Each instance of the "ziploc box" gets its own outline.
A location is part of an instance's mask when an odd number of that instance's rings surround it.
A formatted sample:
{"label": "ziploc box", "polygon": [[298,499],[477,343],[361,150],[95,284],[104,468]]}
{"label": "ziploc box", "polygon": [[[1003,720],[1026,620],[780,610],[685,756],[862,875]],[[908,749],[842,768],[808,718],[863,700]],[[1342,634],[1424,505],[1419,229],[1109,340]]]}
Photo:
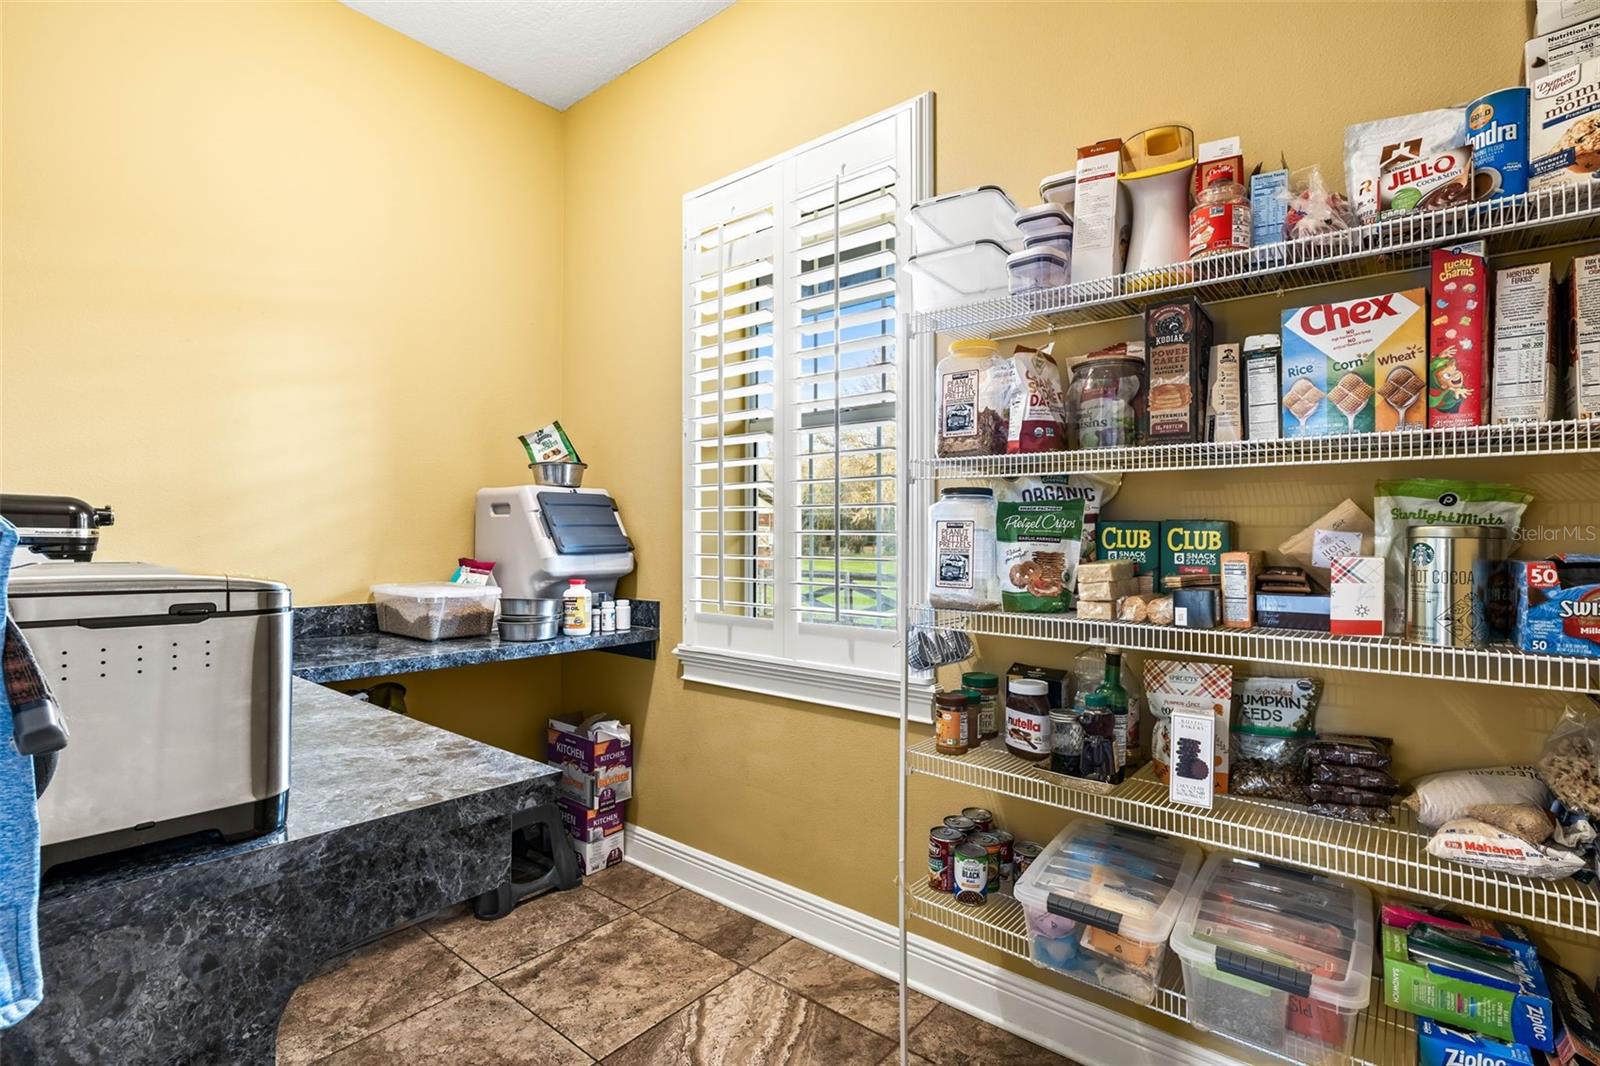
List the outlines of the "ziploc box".
{"label": "ziploc box", "polygon": [[630,727],[600,714],[578,723],[552,719],[547,726],[547,760],[562,770],[561,791],[586,807],[599,808],[631,799],[633,758]]}
{"label": "ziploc box", "polygon": [[1600,555],[1567,554],[1543,560],[1521,561],[1513,560],[1510,565],[1517,596],[1515,632],[1516,645],[1523,651],[1592,658],[1600,657]]}
{"label": "ziploc box", "polygon": [[1483,943],[1512,951],[1519,977],[1516,989],[1503,982],[1488,983],[1468,971],[1412,961],[1408,949],[1408,929],[1384,923],[1382,933],[1384,999],[1389,1006],[1454,1027],[1488,1035],[1500,1041],[1524,1045],[1552,1053],[1556,1048],[1557,1024],[1551,997],[1534,944],[1512,935],[1483,935]]}
{"label": "ziploc box", "polygon": [[1427,371],[1426,290],[1413,289],[1287,310],[1282,315],[1283,370],[1281,396],[1284,436],[1310,436],[1422,427],[1426,423],[1424,391]]}
{"label": "ziploc box", "polygon": [[1151,577],[1154,589],[1159,589],[1161,576],[1160,521],[1117,521],[1101,521],[1097,532],[1099,557],[1104,560],[1127,559],[1134,562],[1136,575]]}
{"label": "ziploc box", "polygon": [[1417,1022],[1418,1054],[1418,1066],[1536,1066],[1531,1052],[1525,1046],[1496,1040],[1490,1037],[1444,1026],[1425,1018],[1419,1018]]}

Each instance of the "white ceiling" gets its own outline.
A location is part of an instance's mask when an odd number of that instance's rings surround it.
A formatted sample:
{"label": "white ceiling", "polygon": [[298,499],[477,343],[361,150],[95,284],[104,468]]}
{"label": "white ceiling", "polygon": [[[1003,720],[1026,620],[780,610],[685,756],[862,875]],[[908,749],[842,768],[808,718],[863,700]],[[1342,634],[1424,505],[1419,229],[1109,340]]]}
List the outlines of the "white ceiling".
{"label": "white ceiling", "polygon": [[342,0],[345,4],[387,26],[560,111],[567,108],[730,5],[734,0]]}

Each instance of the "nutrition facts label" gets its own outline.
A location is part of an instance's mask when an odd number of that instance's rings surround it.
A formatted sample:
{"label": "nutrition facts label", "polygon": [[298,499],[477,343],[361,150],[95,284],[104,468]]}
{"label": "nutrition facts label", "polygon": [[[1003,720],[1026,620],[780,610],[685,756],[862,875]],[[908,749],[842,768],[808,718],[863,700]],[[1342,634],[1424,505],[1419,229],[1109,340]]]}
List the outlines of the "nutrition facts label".
{"label": "nutrition facts label", "polygon": [[1498,276],[1493,384],[1493,420],[1497,422],[1545,419],[1552,381],[1552,296],[1548,263],[1500,271]]}

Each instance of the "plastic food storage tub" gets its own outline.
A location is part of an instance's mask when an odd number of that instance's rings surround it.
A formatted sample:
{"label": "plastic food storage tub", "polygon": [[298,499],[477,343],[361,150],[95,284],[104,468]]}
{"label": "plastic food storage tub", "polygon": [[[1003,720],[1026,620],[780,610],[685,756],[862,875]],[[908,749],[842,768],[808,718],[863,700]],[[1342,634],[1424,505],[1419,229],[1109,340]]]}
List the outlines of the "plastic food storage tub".
{"label": "plastic food storage tub", "polygon": [[1202,861],[1198,847],[1164,836],[1082,819],[1066,826],[1032,863],[1013,889],[1026,914],[1034,963],[1144,1004],[1153,1002],[1167,950],[1167,941]]}
{"label": "plastic food storage tub", "polygon": [[1062,205],[1049,202],[1023,209],[1017,213],[1014,220],[1016,228],[1026,237],[1073,226],[1073,218]]}
{"label": "plastic food storage tub", "polygon": [[1219,853],[1208,859],[1172,931],[1171,946],[1182,962],[1190,1023],[1310,1066],[1332,1066],[1348,1061],[1358,1014],[1368,1005],[1372,981],[1374,927],[1371,896],[1364,887],[1263,862]]}
{"label": "plastic food storage tub", "polygon": [[383,632],[425,640],[434,640],[487,635],[493,630],[496,608],[502,589],[494,586],[470,586],[441,582],[408,584],[383,584],[372,586],[371,591],[376,604],[378,628]]}
{"label": "plastic food storage tub", "polygon": [[912,206],[908,215],[918,255],[983,240],[998,242],[1010,250],[1021,248],[1022,236],[1013,223],[1018,206],[999,186],[986,185],[921,200]]}
{"label": "plastic food storage tub", "polygon": [[1009,274],[1009,293],[1013,295],[1067,285],[1070,266],[1068,256],[1051,247],[1036,247],[1012,254],[1007,259],[1007,267]]}

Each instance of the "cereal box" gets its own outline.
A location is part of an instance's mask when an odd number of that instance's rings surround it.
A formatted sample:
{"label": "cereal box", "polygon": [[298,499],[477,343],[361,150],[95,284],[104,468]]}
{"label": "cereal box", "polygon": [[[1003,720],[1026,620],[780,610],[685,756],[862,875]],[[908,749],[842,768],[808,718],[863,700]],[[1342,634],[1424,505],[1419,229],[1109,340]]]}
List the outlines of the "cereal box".
{"label": "cereal box", "polygon": [[1431,254],[1429,297],[1429,351],[1427,385],[1427,426],[1441,428],[1481,425],[1488,420],[1489,284],[1486,264],[1480,256],[1436,248]]}
{"label": "cereal box", "polygon": [[1426,422],[1421,393],[1426,373],[1426,293],[1421,288],[1287,310],[1283,313],[1281,398],[1284,436],[1308,436],[1420,427]]}
{"label": "cereal box", "polygon": [[1600,173],[1600,57],[1595,50],[1600,41],[1600,18],[1535,38],[1525,45],[1526,82],[1529,88],[1529,191],[1560,185],[1589,183]]}
{"label": "cereal box", "polygon": [[1557,394],[1557,373],[1552,264],[1536,263],[1495,271],[1495,323],[1491,407],[1492,420],[1495,424],[1547,420],[1554,417]]}
{"label": "cereal box", "polygon": [[1573,258],[1567,281],[1567,305],[1570,321],[1569,325],[1566,375],[1567,417],[1582,420],[1600,419],[1600,255]]}
{"label": "cereal box", "polygon": [[1212,322],[1197,300],[1182,299],[1152,305],[1145,310],[1147,433],[1148,443],[1194,443],[1204,440],[1208,374],[1208,354],[1211,346]]}

